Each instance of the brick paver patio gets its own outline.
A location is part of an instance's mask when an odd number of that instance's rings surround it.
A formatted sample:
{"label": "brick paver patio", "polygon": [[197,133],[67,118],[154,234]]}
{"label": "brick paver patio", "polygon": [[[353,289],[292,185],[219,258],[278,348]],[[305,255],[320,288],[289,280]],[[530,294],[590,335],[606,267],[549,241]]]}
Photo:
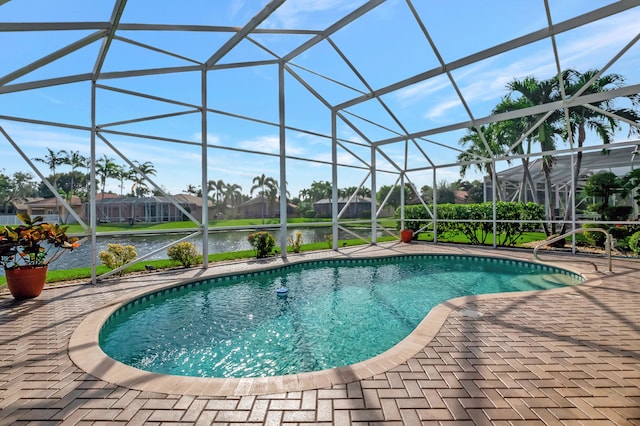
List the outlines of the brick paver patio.
{"label": "brick paver patio", "polygon": [[[549,424],[640,425],[640,261],[628,259],[614,259],[614,274],[594,273],[588,264],[574,263],[575,257],[544,256],[551,259],[566,259],[565,266],[585,272],[588,281],[573,289],[483,298],[442,305],[443,319],[434,318],[434,336],[413,356],[386,371],[341,384],[317,386],[306,390],[261,394],[258,381],[245,395],[211,396],[134,389],[103,381],[76,366],[69,355],[69,339],[88,314],[129,294],[202,274],[202,270],[193,269],[171,273],[154,273],[92,285],[72,285],[47,288],[39,298],[17,303],[7,294],[0,294],[0,424],[48,425],[115,424],[357,424]],[[363,256],[405,252],[441,252],[502,256],[532,260],[531,252],[396,243],[334,252],[306,254],[300,259],[331,256]],[[255,261],[212,266],[205,274],[242,270],[263,264]],[[597,259],[601,270],[606,270],[606,261]],[[282,262],[275,258],[270,265]],[[467,315],[472,311],[482,315]]]}

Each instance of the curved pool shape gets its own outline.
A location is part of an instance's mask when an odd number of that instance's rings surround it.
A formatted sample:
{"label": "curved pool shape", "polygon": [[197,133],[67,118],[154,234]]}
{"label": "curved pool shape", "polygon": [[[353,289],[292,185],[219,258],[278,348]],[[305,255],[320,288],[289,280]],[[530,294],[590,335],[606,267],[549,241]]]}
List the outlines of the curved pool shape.
{"label": "curved pool shape", "polygon": [[[550,289],[579,283],[583,280],[579,275],[557,268],[525,262],[485,257],[434,255],[412,255],[385,258],[313,261],[245,274],[217,277],[186,283],[143,296],[124,305],[111,315],[100,331],[99,342],[104,352],[114,359],[142,370],[173,375],[204,377],[254,377],[275,376],[320,370],[352,364],[375,356],[391,348],[412,332],[433,307],[447,300],[461,296],[492,293]],[[278,294],[280,288],[288,288],[286,295]]]}

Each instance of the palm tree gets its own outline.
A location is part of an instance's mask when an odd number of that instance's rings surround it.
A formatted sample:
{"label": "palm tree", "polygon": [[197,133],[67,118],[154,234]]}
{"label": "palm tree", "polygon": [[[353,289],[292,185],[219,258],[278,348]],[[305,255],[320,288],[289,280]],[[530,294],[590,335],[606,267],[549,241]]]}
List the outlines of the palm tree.
{"label": "palm tree", "polygon": [[235,213],[235,210],[240,203],[242,196],[242,188],[240,185],[233,183],[235,184],[225,184],[225,202],[230,204]]}
{"label": "palm tree", "polygon": [[[56,168],[64,163],[64,155],[66,154],[64,150],[61,150],[56,152],[50,148],[47,148],[48,154],[41,158],[33,158],[34,161],[40,162],[46,164],[49,168],[51,172],[52,178],[52,185],[56,191],[58,191],[57,184],[58,177],[56,173]],[[55,197],[55,203],[56,215],[58,212],[58,199],[59,198]]]}
{"label": "palm tree", "polygon": [[142,197],[149,192],[149,189],[145,182],[148,176],[156,175],[156,170],[151,162],[147,161],[141,164],[135,160],[133,162],[137,168],[132,167],[128,170],[134,183],[132,187],[132,191],[134,198],[131,215],[130,224],[133,225],[136,220],[136,201],[138,197]]}
{"label": "palm tree", "polygon": [[310,189],[307,189],[305,188],[299,191],[299,195],[300,199],[304,201],[310,199],[311,195],[311,193]]}
{"label": "palm tree", "polygon": [[123,199],[124,184],[125,180],[131,180],[135,174],[132,173],[132,169],[124,167],[123,165],[116,165],[115,177],[119,180],[120,195],[121,201],[118,203],[119,207],[119,218],[121,219],[123,218],[123,214],[122,210],[123,206],[123,202],[122,197]]}
{"label": "palm tree", "polygon": [[219,180],[215,181],[211,179],[208,183],[208,193],[213,191],[218,212],[218,214],[222,214],[221,208],[222,204],[222,200],[224,199],[226,185],[223,180]]}
{"label": "palm tree", "polygon": [[57,152],[47,147],[48,154],[41,158],[33,158],[34,161],[40,162],[46,164],[49,168],[51,172],[52,178],[52,182],[53,188],[57,190],[57,179],[56,170],[58,166],[65,164],[65,160],[66,152],[63,150],[57,151]]}
{"label": "palm tree", "polygon": [[71,166],[71,182],[70,189],[67,200],[70,200],[73,195],[74,187],[74,178],[75,172],[77,168],[86,166],[87,160],[85,156],[81,155],[79,151],[70,151],[68,152],[64,151],[60,151],[60,153],[64,153],[65,157],[63,158],[64,164]]}
{"label": "palm tree", "polygon": [[[530,133],[520,144],[514,145],[535,123],[531,117],[528,116],[496,123],[497,129],[497,136],[505,146],[512,147],[512,151],[521,156],[521,160],[523,169],[523,176],[519,193],[519,201],[522,201],[525,193],[527,184],[529,185],[533,202],[538,204],[538,198],[537,187],[532,178],[529,169],[529,157],[523,154],[531,154],[531,147],[534,137]],[[515,100],[505,97],[501,101],[494,109],[492,113],[497,114],[518,109],[524,108],[528,101],[522,98]],[[526,151],[523,145],[526,140]]]}
{"label": "palm tree", "polygon": [[200,197],[202,196],[202,193],[200,188],[195,186],[191,184],[190,183],[187,187],[187,188],[185,191],[186,193]]}
{"label": "palm tree", "polygon": [[[515,109],[525,108],[549,103],[556,100],[559,86],[557,77],[546,80],[539,80],[534,77],[527,77],[522,80],[514,80],[506,85],[510,92],[507,97]],[[547,113],[542,113],[534,115],[529,118],[535,123],[541,122],[532,134],[536,142],[540,144],[541,152],[546,152],[556,150],[555,137],[561,133],[561,125],[563,118],[561,110],[554,110]],[[551,220],[553,216],[552,190],[551,173],[553,166],[553,157],[549,155],[543,155],[542,170],[545,177],[545,189],[546,193],[545,206],[547,220]],[[548,235],[555,233],[555,224],[552,223],[550,232],[545,225],[545,232]],[[514,100],[513,95],[518,95]]]}
{"label": "palm tree", "polygon": [[116,177],[119,182],[120,193],[120,197],[123,197],[124,185],[125,180],[131,180],[135,174],[132,173],[132,169],[125,167],[121,165],[116,165]]}
{"label": "palm tree", "polygon": [[[573,135],[577,135],[577,147],[582,148],[585,141],[587,128],[595,133],[605,145],[610,143],[616,130],[620,128],[620,120],[593,109],[580,105],[569,109],[570,130]],[[598,75],[599,70],[590,70],[583,73],[573,70],[567,70],[562,73],[566,96],[586,95],[605,92],[622,87],[624,83],[624,78],[618,74]],[[640,122],[640,115],[635,109],[625,108],[615,108],[611,99],[589,104],[604,111],[634,122]],[[577,188],[583,152],[579,148],[576,154],[573,188]],[[570,193],[565,212],[561,233],[565,234],[571,214],[570,203],[574,202],[574,194]],[[640,106],[640,96],[636,95],[625,96],[634,107]],[[638,128],[630,125],[630,133],[639,134]],[[595,77],[594,81],[589,86],[585,85]]]}
{"label": "palm tree", "polygon": [[318,182],[314,180],[310,188],[310,195],[313,202],[323,199],[332,197],[332,186],[331,182],[326,181],[322,181]]}
{"label": "palm tree", "polygon": [[100,183],[101,191],[101,209],[102,215],[104,218],[104,195],[107,179],[113,178],[117,178],[117,165],[114,161],[114,159],[109,157],[105,154],[103,154],[103,157],[97,160],[95,165],[96,169],[95,171]]}
{"label": "palm tree", "polygon": [[[467,129],[467,133],[459,140],[459,144],[464,147],[468,145],[467,150],[459,154],[457,158],[458,162],[464,162],[485,159],[490,159],[498,154],[502,154],[504,150],[502,145],[497,138],[497,133],[498,127],[494,122],[487,126],[473,127]],[[471,166],[475,166],[481,173],[488,175],[490,182],[497,187],[498,199],[502,200],[504,197],[502,190],[498,182],[493,182],[495,162],[489,161],[485,161],[478,163],[471,163],[461,165],[460,173],[461,177],[465,176],[467,171]],[[482,139],[481,132],[484,137],[485,143]],[[486,148],[488,144],[490,151]]]}
{"label": "palm tree", "polygon": [[262,222],[264,223],[265,210],[267,197],[274,193],[277,195],[278,182],[274,178],[265,176],[265,173],[260,176],[253,177],[253,185],[250,190],[250,195],[253,195],[254,191],[258,190],[258,195],[262,197]]}
{"label": "palm tree", "polygon": [[138,170],[132,166],[129,170],[132,179],[134,183],[132,191],[135,197],[141,197],[149,193],[149,189],[146,183],[148,176],[156,176],[156,170],[151,162],[147,161],[143,163],[139,163],[138,161],[133,161]]}

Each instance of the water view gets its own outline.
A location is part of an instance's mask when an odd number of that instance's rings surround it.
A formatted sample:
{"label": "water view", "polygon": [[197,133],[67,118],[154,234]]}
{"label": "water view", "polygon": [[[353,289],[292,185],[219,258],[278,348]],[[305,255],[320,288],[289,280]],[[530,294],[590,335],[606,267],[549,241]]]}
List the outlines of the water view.
{"label": "water view", "polygon": [[[139,256],[143,255],[168,244],[184,236],[179,234],[165,234],[163,235],[148,235],[134,236],[128,235],[109,237],[99,237],[97,243],[97,251],[105,250],[109,242],[125,245],[134,245]],[[247,240],[247,236],[256,230],[244,230],[242,231],[214,232],[209,234],[208,246],[209,254],[251,250],[252,248]],[[79,249],[66,253],[49,266],[49,270],[73,269],[71,268],[87,267],[91,266],[90,249],[90,242],[85,242]],[[318,227],[314,228],[288,228],[287,236],[293,236],[296,231],[301,231],[304,244],[326,241],[327,236],[331,234],[331,227]],[[168,258],[165,249],[146,259],[152,260]],[[188,239],[200,249],[202,245],[201,237]],[[280,230],[270,230],[276,241],[277,246],[279,243]],[[340,239],[354,239],[351,235],[342,232],[338,235]],[[358,232],[365,237],[369,237],[371,233],[367,230],[362,230]]]}

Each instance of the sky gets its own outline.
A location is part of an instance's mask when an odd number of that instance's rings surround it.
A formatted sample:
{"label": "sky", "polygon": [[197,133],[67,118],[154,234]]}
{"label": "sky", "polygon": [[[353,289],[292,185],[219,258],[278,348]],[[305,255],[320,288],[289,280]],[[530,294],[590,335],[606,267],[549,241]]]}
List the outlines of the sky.
{"label": "sky", "polygon": [[[293,198],[315,181],[332,180],[331,115],[328,105],[335,106],[441,66],[438,57],[448,63],[547,27],[547,17],[543,0],[436,1],[423,0],[411,2],[432,40],[434,51],[405,0],[388,0],[301,54],[286,64],[282,94],[285,100],[286,180],[289,193]],[[409,167],[408,178],[418,186],[444,181],[453,182],[461,177],[456,160],[465,130],[438,131],[415,144],[385,144],[373,158],[369,144],[404,134],[436,129],[487,116],[505,94],[507,82],[531,75],[543,80],[556,74],[552,41],[548,38],[451,70],[451,76],[461,95],[444,73],[383,94],[383,104],[373,98],[342,110],[337,125],[338,188],[373,184],[367,168],[375,160],[377,186],[394,184],[398,177],[396,167]],[[96,146],[97,157],[105,155],[124,165],[127,160],[150,161],[158,172],[151,180],[172,194],[184,192],[189,185],[201,185],[203,120],[197,108],[203,100],[200,71],[115,78],[118,72],[174,67],[178,69],[206,61],[231,38],[232,32],[145,31],[119,29],[105,59],[96,91],[96,122],[101,130]],[[100,38],[52,62],[41,59],[95,34],[96,29],[45,31],[16,31],[11,23],[107,22],[112,14],[114,0],[61,0],[15,0],[0,4],[0,70],[0,124],[11,140],[0,134],[0,172],[31,171],[29,163],[13,148],[12,140],[28,159],[45,156],[47,148],[90,154],[91,82],[85,81],[20,91],[21,84],[92,72],[101,44]],[[251,35],[218,61],[222,68],[207,72],[207,148],[205,165],[208,180],[239,184],[248,195],[254,178],[263,174],[280,180],[279,77],[277,64],[239,65],[282,57],[315,35],[260,32]],[[267,4],[267,0],[190,0],[186,2],[137,0],[126,3],[120,24],[168,24],[242,27]],[[561,67],[584,71],[605,66],[639,33],[640,5],[626,11],[558,35],[555,40]],[[288,0],[257,28],[268,30],[288,29],[321,31],[368,2],[360,0]],[[549,12],[554,25],[614,2],[605,0],[549,0]],[[628,85],[640,83],[640,45],[635,44],[606,70],[623,75]],[[615,137],[616,141],[629,141],[628,128],[623,126]],[[111,180],[105,189],[120,193],[116,180]],[[428,171],[421,170],[433,164],[451,166]],[[50,174],[45,165],[34,163],[43,175]],[[478,179],[482,175],[472,171],[464,179]],[[592,134],[587,143],[598,144]]]}

